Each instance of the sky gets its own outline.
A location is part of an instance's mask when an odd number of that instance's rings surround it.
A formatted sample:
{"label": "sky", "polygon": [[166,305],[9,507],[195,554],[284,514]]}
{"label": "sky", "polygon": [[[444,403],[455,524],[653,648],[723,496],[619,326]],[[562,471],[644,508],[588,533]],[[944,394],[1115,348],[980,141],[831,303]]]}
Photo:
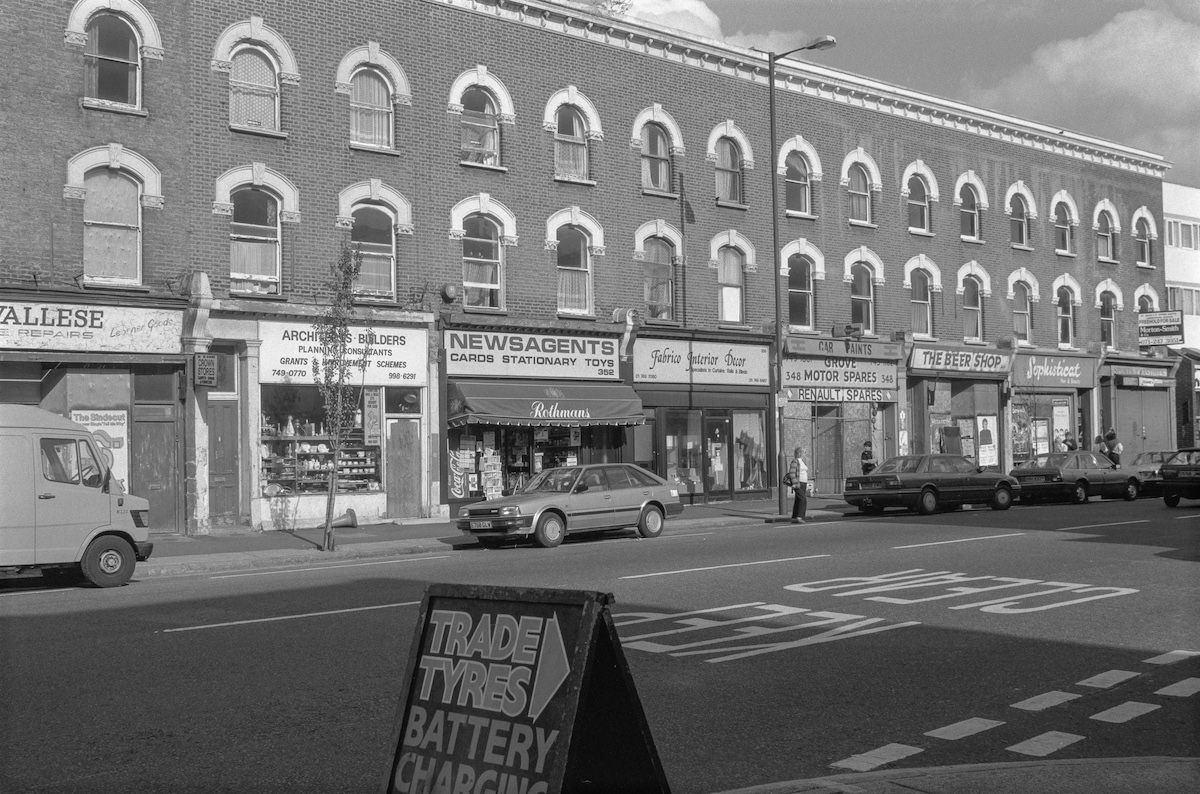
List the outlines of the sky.
{"label": "sky", "polygon": [[593,0],[595,5],[616,6],[622,15],[738,46],[785,52],[820,35],[833,35],[839,44],[833,49],[798,54],[811,62],[947,99],[1054,126],[1161,155],[1172,164],[1165,181],[1200,187],[1200,0]]}

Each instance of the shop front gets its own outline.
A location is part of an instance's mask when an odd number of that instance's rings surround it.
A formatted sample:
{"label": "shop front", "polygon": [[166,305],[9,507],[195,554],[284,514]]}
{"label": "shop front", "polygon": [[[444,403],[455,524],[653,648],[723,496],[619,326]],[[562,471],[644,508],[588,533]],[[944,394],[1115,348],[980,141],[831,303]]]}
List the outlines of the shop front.
{"label": "shop front", "polygon": [[815,492],[821,494],[841,494],[845,476],[861,473],[862,453],[868,441],[877,462],[896,454],[903,448],[898,437],[902,408],[899,404],[902,350],[900,344],[846,339],[789,337],[785,344],[786,355],[782,363],[782,381],[787,400],[784,410],[783,445],[785,453],[799,444],[808,452],[811,478]]}
{"label": "shop front", "polygon": [[1176,417],[1176,435],[1177,447],[1191,447],[1200,445],[1200,350],[1189,347],[1181,347],[1172,351],[1179,363],[1175,378],[1178,410]]}
{"label": "shop front", "polygon": [[619,380],[619,337],[512,332],[478,328],[449,328],[444,331],[446,449],[443,477],[445,497],[453,513],[462,504],[516,492],[542,470],[558,466],[629,460],[627,431],[644,421],[641,403],[632,388]]}
{"label": "shop front", "polygon": [[1007,470],[1011,462],[1011,453],[1005,441],[1009,434],[1003,411],[1002,397],[1004,382],[1008,379],[1013,360],[1012,352],[991,347],[934,345],[915,341],[910,352],[908,367],[908,390],[913,422],[911,450],[914,454],[931,453],[958,454],[973,458],[981,466]]}
{"label": "shop front", "polygon": [[635,386],[645,412],[646,424],[635,432],[634,461],[676,484],[684,502],[699,503],[764,497],[773,485],[768,452],[770,360],[767,345],[671,338],[638,337],[633,346],[633,374]]}
{"label": "shop front", "polygon": [[33,405],[57,413],[92,430],[106,460],[127,492],[150,500],[150,529],[157,532],[179,532],[185,515],[183,404],[186,397],[187,357],[182,354],[183,302],[160,302],[139,306],[116,306],[97,294],[91,302],[11,300],[0,296],[0,402]]}
{"label": "shop front", "polygon": [[1100,432],[1093,418],[1093,397],[1097,372],[1097,359],[1084,354],[1046,353],[1017,351],[1011,378],[1010,420],[1011,424],[1011,450],[1014,464],[1022,463],[1035,455],[1069,448],[1068,438],[1076,447],[1092,449],[1095,435]]}
{"label": "shop front", "polygon": [[1101,427],[1114,430],[1123,446],[1122,463],[1131,462],[1142,451],[1172,450],[1176,448],[1175,375],[1179,363],[1178,359],[1125,356],[1110,353],[1104,357],[1099,369],[1099,382]]}

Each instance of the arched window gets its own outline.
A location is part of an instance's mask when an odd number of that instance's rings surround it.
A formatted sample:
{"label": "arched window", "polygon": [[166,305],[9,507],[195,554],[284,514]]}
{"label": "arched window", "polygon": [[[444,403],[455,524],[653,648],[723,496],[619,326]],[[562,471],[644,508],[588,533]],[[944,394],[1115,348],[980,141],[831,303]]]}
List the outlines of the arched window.
{"label": "arched window", "polygon": [[788,321],[790,326],[809,329],[814,328],[813,283],[813,262],[809,257],[799,254],[793,254],[788,259]]}
{"label": "arched window", "polygon": [[1136,264],[1142,266],[1149,267],[1153,266],[1151,239],[1151,234],[1149,222],[1143,218],[1139,218],[1135,225],[1136,257]]}
{"label": "arched window", "polygon": [[592,310],[592,276],[590,247],[590,240],[587,234],[582,228],[571,225],[563,225],[558,227],[556,234],[557,243],[556,258],[558,277],[558,312],[573,314],[590,314]]}
{"label": "arched window", "polygon": [[1074,250],[1072,220],[1068,205],[1064,202],[1059,202],[1054,209],[1055,239],[1056,253],[1071,254]]}
{"label": "arched window", "polygon": [[361,258],[361,269],[354,288],[357,293],[373,296],[390,298],[394,296],[395,264],[395,222],[393,216],[380,205],[362,204],[353,209],[353,224],[351,232],[351,242]]}
{"label": "arched window", "polygon": [[1056,295],[1056,306],[1058,334],[1058,342],[1060,346],[1074,346],[1075,336],[1074,321],[1074,297],[1071,289],[1066,286],[1059,286]]}
{"label": "arched window", "polygon": [[960,190],[959,196],[960,202],[960,233],[962,237],[970,239],[981,239],[981,220],[979,202],[975,189],[969,184],[964,184]]}
{"label": "arched window", "polygon": [[121,16],[110,13],[98,13],[92,17],[87,26],[87,41],[85,51],[85,98],[137,107],[140,105],[140,83],[141,63],[138,38],[134,28]]}
{"label": "arched window", "polygon": [[913,270],[910,276],[910,282],[911,328],[914,334],[927,336],[932,334],[931,290],[929,273],[922,269],[918,268]]}
{"label": "arched window", "polygon": [[1022,281],[1017,281],[1013,285],[1012,313],[1013,317],[1013,330],[1015,338],[1022,342],[1029,342],[1031,337],[1031,291],[1029,285]]}
{"label": "arched window", "polygon": [[478,86],[472,86],[463,91],[462,97],[460,162],[495,166],[501,166],[500,128],[498,108],[495,98],[486,90]]}
{"label": "arched window", "polygon": [[797,152],[791,152],[786,159],[785,186],[785,211],[803,214],[812,214],[810,169],[803,155]]}
{"label": "arched window", "polygon": [[1101,341],[1105,348],[1111,349],[1116,348],[1116,298],[1112,292],[1105,291],[1100,294],[1100,331]]}
{"label": "arched window", "polygon": [[908,188],[909,194],[907,199],[908,219],[908,226],[910,231],[916,230],[926,232],[930,230],[929,195],[924,179],[915,175],[908,181]]}
{"label": "arched window", "polygon": [[141,184],[121,169],[102,167],[88,171],[84,178],[84,275],[88,281],[138,284],[141,280],[140,266],[142,229],[140,197],[142,192]]}
{"label": "arched window", "polygon": [[1107,211],[1101,211],[1098,215],[1096,236],[1097,244],[1097,255],[1099,259],[1109,261],[1116,260],[1115,240],[1111,217]]}
{"label": "arched window", "polygon": [[1029,246],[1029,214],[1024,197],[1014,193],[1010,202],[1010,236],[1011,244],[1015,246]]}
{"label": "arched window", "polygon": [[274,195],[258,187],[244,186],[231,192],[232,214],[230,226],[231,253],[230,268],[230,291],[262,294],[280,294],[280,270],[281,254],[279,216],[279,201]]}
{"label": "arched window", "polygon": [[669,138],[666,129],[657,123],[647,123],[642,127],[641,134],[642,143],[641,152],[642,186],[646,189],[670,192],[672,184],[672,177]]}
{"label": "arched window", "polygon": [[1146,294],[1142,294],[1138,296],[1137,303],[1137,310],[1139,313],[1152,312],[1156,310],[1153,296]]}
{"label": "arched window", "polygon": [[554,140],[555,154],[554,172],[556,177],[569,179],[584,180],[589,178],[588,148],[586,123],[583,115],[578,108],[565,104],[559,106],[556,115],[556,124]]}
{"label": "arched window", "polygon": [[278,73],[275,63],[265,51],[252,46],[243,46],[233,54],[230,78],[230,123],[234,126],[275,131],[279,130],[279,90]]}
{"label": "arched window", "polygon": [[850,203],[850,220],[866,223],[872,223],[870,180],[866,167],[862,163],[855,162],[849,167],[848,176],[848,191]]}
{"label": "arched window", "polygon": [[716,199],[741,204],[743,200],[743,165],[741,152],[737,144],[731,137],[721,137],[716,144],[716,164],[715,168],[716,194]]}
{"label": "arched window", "polygon": [[731,246],[722,246],[718,252],[718,262],[719,322],[739,324],[743,322],[743,297],[745,256],[740,250]]}
{"label": "arched window", "polygon": [[351,77],[350,99],[351,115],[351,140],[356,143],[386,148],[392,148],[394,127],[393,116],[392,89],[383,74],[374,68],[362,68]]}
{"label": "arched window", "polygon": [[974,276],[967,276],[963,279],[962,286],[963,334],[965,340],[974,341],[980,341],[983,337],[983,320],[982,287],[979,279]]}
{"label": "arched window", "polygon": [[504,266],[500,227],[495,220],[486,215],[475,213],[463,219],[463,270],[464,306],[473,308],[504,309]]}
{"label": "arched window", "polygon": [[675,249],[670,241],[661,237],[649,237],[644,242],[644,258],[643,262],[644,284],[644,296],[647,307],[647,315],[649,319],[662,320],[673,320],[673,297],[674,287],[673,276]]}
{"label": "arched window", "polygon": [[864,333],[874,333],[874,294],[873,271],[869,265],[859,261],[851,267],[851,322],[862,326]]}

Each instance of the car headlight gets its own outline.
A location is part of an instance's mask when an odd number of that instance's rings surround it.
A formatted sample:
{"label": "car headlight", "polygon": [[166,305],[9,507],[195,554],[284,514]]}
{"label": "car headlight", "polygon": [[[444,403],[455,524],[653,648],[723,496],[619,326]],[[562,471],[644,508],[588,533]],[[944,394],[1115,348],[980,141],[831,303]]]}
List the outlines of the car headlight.
{"label": "car headlight", "polygon": [[500,509],[499,515],[504,516],[511,516],[520,515],[521,512],[519,506],[512,505],[510,506],[506,506]]}
{"label": "car headlight", "polygon": [[459,509],[458,514],[458,518],[465,518],[469,517],[469,507],[464,506]]}
{"label": "car headlight", "polygon": [[679,493],[678,489],[674,488],[670,489],[670,495],[673,497],[677,498],[679,497]]}

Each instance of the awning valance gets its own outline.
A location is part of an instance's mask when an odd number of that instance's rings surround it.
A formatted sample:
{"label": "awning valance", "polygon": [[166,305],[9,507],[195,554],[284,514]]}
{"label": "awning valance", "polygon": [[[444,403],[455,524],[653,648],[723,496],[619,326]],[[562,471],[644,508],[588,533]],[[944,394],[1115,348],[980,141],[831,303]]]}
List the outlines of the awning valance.
{"label": "awning valance", "polygon": [[644,421],[641,401],[631,387],[623,383],[606,383],[499,380],[473,380],[451,379],[449,383],[448,426],[479,424],[528,426],[548,426],[641,425]]}

